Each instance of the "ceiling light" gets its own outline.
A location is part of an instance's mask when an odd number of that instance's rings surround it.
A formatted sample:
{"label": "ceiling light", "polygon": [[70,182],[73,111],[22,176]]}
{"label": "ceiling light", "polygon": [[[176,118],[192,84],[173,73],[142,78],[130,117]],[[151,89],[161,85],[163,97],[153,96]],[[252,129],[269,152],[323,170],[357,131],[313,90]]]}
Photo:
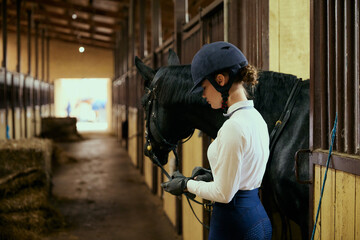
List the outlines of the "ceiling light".
{"label": "ceiling light", "polygon": [[72,16],[73,21],[74,20],[77,19],[77,14],[73,13]]}
{"label": "ceiling light", "polygon": [[82,46],[79,47],[79,52],[82,53],[85,51],[85,48]]}

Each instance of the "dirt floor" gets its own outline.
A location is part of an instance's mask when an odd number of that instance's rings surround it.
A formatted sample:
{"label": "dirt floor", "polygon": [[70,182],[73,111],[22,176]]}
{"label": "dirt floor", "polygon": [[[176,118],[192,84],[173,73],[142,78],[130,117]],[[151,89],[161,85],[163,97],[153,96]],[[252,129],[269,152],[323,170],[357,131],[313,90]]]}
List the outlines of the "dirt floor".
{"label": "dirt floor", "polygon": [[60,143],[61,148],[68,154],[75,157],[77,161],[59,165],[54,169],[53,180],[53,194],[56,199],[55,203],[65,218],[67,223],[67,227],[44,238],[44,240],[118,240],[126,239],[138,240],[181,240],[163,212],[161,200],[150,192],[138,170],[132,165],[126,151],[120,145],[115,138],[104,134],[84,135],[87,140],[71,143]]}

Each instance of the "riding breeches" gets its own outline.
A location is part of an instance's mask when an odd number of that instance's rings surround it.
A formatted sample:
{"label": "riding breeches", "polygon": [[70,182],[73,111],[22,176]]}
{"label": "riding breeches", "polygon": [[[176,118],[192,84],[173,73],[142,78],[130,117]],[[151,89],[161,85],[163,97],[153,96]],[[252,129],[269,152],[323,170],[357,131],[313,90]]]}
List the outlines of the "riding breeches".
{"label": "riding breeches", "polygon": [[262,239],[270,240],[272,235],[272,229],[270,221],[266,212],[258,196],[258,189],[247,191],[238,191],[230,202],[226,204],[220,203],[215,203],[213,209],[210,226],[209,240],[264,240]]}

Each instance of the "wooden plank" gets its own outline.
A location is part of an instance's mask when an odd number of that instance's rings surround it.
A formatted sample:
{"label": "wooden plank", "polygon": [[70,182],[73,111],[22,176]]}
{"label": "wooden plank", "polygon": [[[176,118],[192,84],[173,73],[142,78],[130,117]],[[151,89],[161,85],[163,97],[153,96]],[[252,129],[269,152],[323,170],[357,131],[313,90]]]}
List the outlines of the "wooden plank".
{"label": "wooden plank", "polygon": [[345,239],[349,240],[354,239],[355,234],[354,232],[355,210],[355,176],[341,171],[336,171],[336,199],[335,222],[335,239]]}
{"label": "wooden plank", "polygon": [[354,226],[355,230],[355,239],[360,239],[360,176],[356,176],[355,183],[356,183],[355,188],[355,217],[355,222]]}
{"label": "wooden plank", "polygon": [[[186,176],[190,176],[193,168],[196,166],[202,166],[202,139],[199,135],[199,130],[196,130],[194,133],[192,138],[182,146],[183,148],[182,155],[183,153],[182,169],[182,173]],[[183,240],[188,240],[195,239],[199,240],[203,239],[203,232],[202,225],[199,223],[197,221],[191,210],[185,197],[182,198],[183,214]],[[200,220],[203,221],[202,206],[192,203],[193,208]],[[195,199],[201,202],[202,200],[198,197]]]}
{"label": "wooden plank", "polygon": [[[323,195],[321,209],[321,237],[324,239],[332,239],[335,234],[335,195],[336,191],[335,186],[335,170],[331,169],[329,169],[327,174],[327,178]],[[326,167],[322,167],[322,179],[321,183],[323,182],[324,174],[325,176]]]}
{"label": "wooden plank", "polygon": [[[315,166],[314,171],[315,172],[314,175],[314,217],[313,215],[314,222],[315,222],[317,211],[318,204],[319,202],[321,187],[321,167],[319,166]],[[320,240],[321,234],[321,227],[320,229],[321,223],[321,212],[320,212],[317,223],[316,230],[314,238]]]}

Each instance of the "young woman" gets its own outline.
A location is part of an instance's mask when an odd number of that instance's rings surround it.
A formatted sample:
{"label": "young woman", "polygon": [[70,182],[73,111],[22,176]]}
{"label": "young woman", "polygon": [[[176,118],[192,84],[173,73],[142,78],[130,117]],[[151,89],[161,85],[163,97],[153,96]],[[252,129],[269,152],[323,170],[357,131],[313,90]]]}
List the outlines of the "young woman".
{"label": "young woman", "polygon": [[223,108],[229,118],[219,130],[216,138],[208,148],[208,155],[211,171],[198,167],[193,170],[192,177],[188,178],[177,172],[171,180],[162,184],[164,190],[176,195],[187,191],[201,197],[215,202],[211,218],[209,240],[246,239],[271,239],[272,230],[270,221],[258,196],[258,189],[261,185],[269,155],[269,139],[267,126],[261,115],[253,106],[253,100],[248,100],[244,85],[255,85],[257,81],[257,70],[250,65],[241,51],[232,44],[225,42],[215,42],[203,46],[194,57],[191,66],[191,72],[194,83],[193,92],[203,91],[202,95],[214,109]]}

